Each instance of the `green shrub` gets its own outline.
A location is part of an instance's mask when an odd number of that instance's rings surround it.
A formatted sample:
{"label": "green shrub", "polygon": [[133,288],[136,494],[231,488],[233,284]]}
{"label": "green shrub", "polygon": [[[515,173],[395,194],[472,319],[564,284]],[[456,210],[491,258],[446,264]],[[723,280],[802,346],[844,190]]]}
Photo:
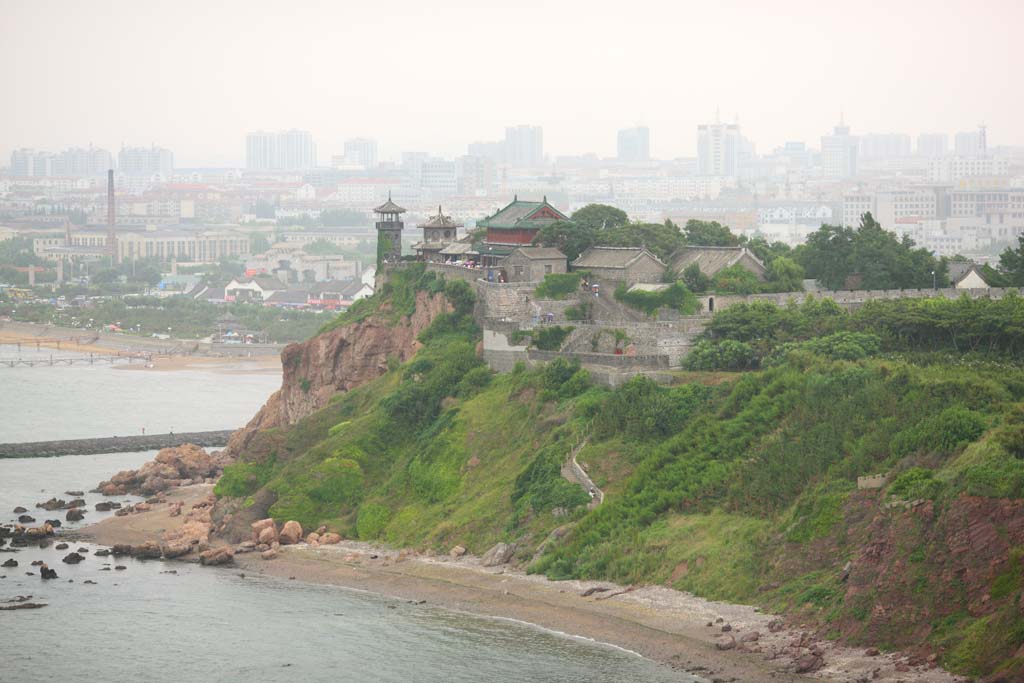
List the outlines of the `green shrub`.
{"label": "green shrub", "polygon": [[559,350],[567,337],[575,328],[570,326],[566,327],[558,326],[548,326],[544,327],[536,328],[531,332],[532,345],[539,350],[554,351]]}
{"label": "green shrub", "polygon": [[614,293],[614,297],[619,302],[650,315],[654,314],[659,308],[669,308],[677,311],[685,315],[691,315],[699,311],[699,303],[696,297],[681,280],[660,291],[654,292],[639,290],[630,291],[624,283],[619,284]]}
{"label": "green shrub", "polygon": [[925,418],[916,425],[897,434],[891,442],[890,449],[893,456],[898,458],[918,451],[950,453],[960,446],[975,440],[986,430],[988,424],[982,414],[960,407],[951,407],[943,410],[940,414]]}
{"label": "green shrub", "polygon": [[381,504],[373,503],[367,503],[359,508],[356,525],[357,534],[362,541],[378,539],[390,520],[391,516],[390,509]]}
{"label": "green shrub", "polygon": [[273,472],[275,460],[272,459],[264,463],[237,462],[226,466],[214,489],[215,495],[219,497],[235,497],[239,498],[249,496],[267,483]]}
{"label": "green shrub", "polygon": [[683,367],[690,370],[741,370],[756,367],[756,358],[754,350],[748,343],[730,340],[724,340],[716,343],[707,340],[703,340],[696,343],[683,361]]}
{"label": "green shrub", "polygon": [[581,281],[581,276],[579,272],[573,272],[569,273],[561,274],[552,273],[546,274],[544,279],[536,288],[534,292],[535,298],[560,300],[565,299],[579,290]]}
{"label": "green shrub", "polygon": [[590,496],[579,485],[571,483],[561,477],[561,464],[568,457],[569,449],[555,444],[540,450],[528,467],[516,479],[511,499],[522,515],[528,508],[535,512],[543,512],[559,507],[569,510],[589,502]]}
{"label": "green shrub", "polygon": [[932,470],[919,467],[913,467],[899,475],[889,487],[889,495],[903,500],[936,499],[943,489],[943,484],[936,479]]}

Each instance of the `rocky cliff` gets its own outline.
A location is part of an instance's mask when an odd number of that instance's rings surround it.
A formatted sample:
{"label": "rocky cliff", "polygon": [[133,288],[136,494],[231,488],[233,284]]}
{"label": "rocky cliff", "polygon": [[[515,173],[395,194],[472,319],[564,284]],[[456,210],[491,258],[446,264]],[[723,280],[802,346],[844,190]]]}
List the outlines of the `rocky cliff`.
{"label": "rocky cliff", "polygon": [[415,311],[410,315],[394,321],[390,304],[386,303],[374,314],[362,320],[345,325],[316,336],[305,342],[288,345],[282,353],[283,379],[281,388],[270,397],[264,406],[245,427],[233,434],[225,450],[228,456],[237,457],[250,442],[256,431],[288,426],[324,407],[333,395],[358,387],[382,375],[387,371],[389,362],[404,362],[415,354],[420,345],[417,338],[439,314],[452,310],[442,293],[416,292]]}

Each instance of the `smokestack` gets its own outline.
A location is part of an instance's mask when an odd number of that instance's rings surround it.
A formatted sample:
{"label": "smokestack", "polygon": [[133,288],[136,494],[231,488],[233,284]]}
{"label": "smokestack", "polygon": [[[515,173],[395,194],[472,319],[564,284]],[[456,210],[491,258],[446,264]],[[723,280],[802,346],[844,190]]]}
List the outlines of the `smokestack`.
{"label": "smokestack", "polygon": [[111,258],[111,265],[117,262],[117,250],[115,226],[116,226],[116,208],[114,182],[114,173],[113,169],[108,169],[108,182],[107,195],[108,203],[107,220],[108,224],[107,247],[108,252]]}

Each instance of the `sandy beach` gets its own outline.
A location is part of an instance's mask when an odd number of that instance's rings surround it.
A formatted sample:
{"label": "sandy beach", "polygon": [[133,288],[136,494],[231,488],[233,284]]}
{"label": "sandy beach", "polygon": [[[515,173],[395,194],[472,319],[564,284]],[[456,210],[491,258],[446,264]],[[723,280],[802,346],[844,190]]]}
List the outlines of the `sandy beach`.
{"label": "sandy beach", "polygon": [[[689,671],[709,681],[892,681],[942,683],[964,680],[927,664],[914,666],[899,652],[870,656],[863,650],[837,646],[791,625],[773,634],[768,624],[777,618],[747,606],[714,602],[660,586],[627,588],[606,582],[552,581],[508,567],[483,567],[478,557],[433,556],[384,548],[361,542],[343,541],[337,545],[311,546],[304,543],[283,547],[275,560],[263,560],[258,553],[235,554],[235,566],[247,573],[374,592],[398,600],[421,601],[458,611],[524,622],[572,636],[589,639],[626,649],[674,668]],[[209,497],[210,485],[186,487],[167,493],[167,503],[157,504],[151,511],[108,519],[79,531],[75,537],[104,545],[162,540],[163,534],[181,527],[185,519],[168,515],[170,504],[181,501],[185,510]],[[800,641],[820,649],[825,666],[810,674],[799,674],[787,648]],[[722,652],[715,643],[731,635],[739,646]],[[756,631],[759,639],[743,643],[742,638]]]}

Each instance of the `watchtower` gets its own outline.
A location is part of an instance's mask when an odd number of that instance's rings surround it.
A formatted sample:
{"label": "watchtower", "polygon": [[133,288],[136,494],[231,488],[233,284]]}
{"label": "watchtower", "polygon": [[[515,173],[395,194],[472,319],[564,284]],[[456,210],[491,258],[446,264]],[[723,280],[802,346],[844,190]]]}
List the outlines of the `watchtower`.
{"label": "watchtower", "polygon": [[388,201],[373,210],[379,216],[375,226],[378,232],[377,253],[378,268],[384,263],[401,259],[401,241],[404,224],[400,217],[406,210],[393,202],[389,191]]}

